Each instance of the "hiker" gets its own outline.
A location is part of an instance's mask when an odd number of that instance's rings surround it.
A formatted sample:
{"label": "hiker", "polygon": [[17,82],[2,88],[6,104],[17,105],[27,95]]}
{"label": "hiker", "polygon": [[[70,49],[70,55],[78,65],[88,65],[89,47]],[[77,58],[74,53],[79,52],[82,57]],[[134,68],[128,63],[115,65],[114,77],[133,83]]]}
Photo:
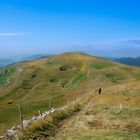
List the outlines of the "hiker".
{"label": "hiker", "polygon": [[98,94],[101,94],[102,90],[103,89],[99,86],[98,90]]}

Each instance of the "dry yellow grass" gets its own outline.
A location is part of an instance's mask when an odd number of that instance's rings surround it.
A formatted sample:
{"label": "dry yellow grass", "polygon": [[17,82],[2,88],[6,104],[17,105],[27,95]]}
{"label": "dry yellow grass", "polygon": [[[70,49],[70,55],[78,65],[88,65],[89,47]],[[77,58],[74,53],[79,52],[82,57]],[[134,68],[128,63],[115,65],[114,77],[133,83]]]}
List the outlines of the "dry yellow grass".
{"label": "dry yellow grass", "polygon": [[139,140],[140,138],[140,107],[140,103],[138,103],[138,100],[140,100],[140,96],[133,97],[133,95],[128,97],[128,95],[122,95],[121,93],[115,94],[110,93],[106,93],[106,94],[98,96],[98,95],[91,99],[88,103],[82,110],[81,112],[74,116],[70,119],[65,121],[55,136],[56,137],[50,137],[51,140],[70,140],[68,139],[77,140],[105,140],[103,139],[112,140],[123,140],[121,139]]}

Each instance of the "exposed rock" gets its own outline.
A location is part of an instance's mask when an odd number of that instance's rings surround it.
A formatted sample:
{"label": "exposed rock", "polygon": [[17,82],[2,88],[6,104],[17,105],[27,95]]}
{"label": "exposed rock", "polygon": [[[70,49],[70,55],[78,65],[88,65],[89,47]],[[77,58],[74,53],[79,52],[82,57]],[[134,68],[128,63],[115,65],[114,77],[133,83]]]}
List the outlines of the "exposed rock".
{"label": "exposed rock", "polygon": [[4,139],[4,136],[0,136],[0,139]]}
{"label": "exposed rock", "polygon": [[58,69],[61,71],[66,71],[68,69],[64,66],[63,66]]}
{"label": "exposed rock", "polygon": [[35,78],[36,76],[34,73],[31,77],[31,78]]}

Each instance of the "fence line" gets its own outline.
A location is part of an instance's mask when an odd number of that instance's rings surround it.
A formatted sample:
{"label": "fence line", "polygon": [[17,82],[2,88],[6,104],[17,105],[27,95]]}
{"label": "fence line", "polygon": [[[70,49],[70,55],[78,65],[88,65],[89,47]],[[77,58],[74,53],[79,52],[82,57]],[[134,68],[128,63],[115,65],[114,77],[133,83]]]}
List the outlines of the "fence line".
{"label": "fence line", "polygon": [[35,121],[44,119],[45,118],[50,114],[56,111],[62,110],[69,107],[71,105],[79,102],[84,99],[86,98],[84,97],[88,97],[88,95],[95,93],[95,91],[91,91],[91,92],[85,94],[87,95],[83,95],[78,98],[76,98],[71,102],[69,101],[69,97],[66,103],[67,104],[63,106],[55,109],[53,108],[51,108],[52,98],[50,98],[49,103],[49,110],[39,114],[39,116],[33,116],[32,119],[28,120],[23,120],[23,111],[20,105],[19,106],[20,121],[20,125],[13,126],[11,129],[7,130],[7,134],[6,132],[5,136],[0,136],[0,138],[6,137],[4,138],[9,139],[13,139],[11,138],[15,136],[14,135],[18,133],[19,131],[24,129],[25,128],[26,128],[35,122]]}

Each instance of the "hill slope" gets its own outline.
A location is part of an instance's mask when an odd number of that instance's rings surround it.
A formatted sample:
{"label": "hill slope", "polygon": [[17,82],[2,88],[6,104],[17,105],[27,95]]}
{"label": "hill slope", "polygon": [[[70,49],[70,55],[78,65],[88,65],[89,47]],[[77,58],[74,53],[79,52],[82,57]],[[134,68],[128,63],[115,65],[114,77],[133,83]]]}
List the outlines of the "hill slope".
{"label": "hill slope", "polygon": [[[65,140],[69,139],[76,140],[105,140],[103,139],[110,140],[139,140],[140,138],[140,101],[140,89],[137,82],[131,83],[119,85],[116,87],[110,87],[101,95],[95,95],[93,92],[93,95],[87,103],[80,112],[68,119],[67,119],[60,124],[56,131],[55,136],[51,135],[50,135],[49,139],[52,140]],[[39,134],[35,136],[39,136],[43,139],[45,139],[46,138]],[[120,86],[120,89],[116,88]]]}
{"label": "hill slope", "polygon": [[[85,54],[77,53],[67,53],[49,58],[44,58],[30,62],[25,62],[19,63],[5,67],[0,69],[0,130],[0,134],[3,134],[6,130],[8,128],[18,123],[19,123],[18,113],[18,109],[17,105],[21,105],[23,109],[24,117],[25,119],[29,118],[38,113],[39,110],[42,111],[46,110],[48,107],[48,103],[51,96],[52,99],[52,107],[57,107],[66,104],[67,100],[72,100],[79,96],[87,93],[90,91],[97,89],[98,85],[100,85],[105,89],[113,87],[118,85],[122,85],[130,81],[130,86],[133,82],[135,83],[140,83],[140,68],[130,67],[120,64],[102,59],[96,58]],[[139,91],[138,84],[136,84],[135,91],[136,96],[138,94],[137,92]],[[127,85],[122,88],[121,92],[124,92]]]}

